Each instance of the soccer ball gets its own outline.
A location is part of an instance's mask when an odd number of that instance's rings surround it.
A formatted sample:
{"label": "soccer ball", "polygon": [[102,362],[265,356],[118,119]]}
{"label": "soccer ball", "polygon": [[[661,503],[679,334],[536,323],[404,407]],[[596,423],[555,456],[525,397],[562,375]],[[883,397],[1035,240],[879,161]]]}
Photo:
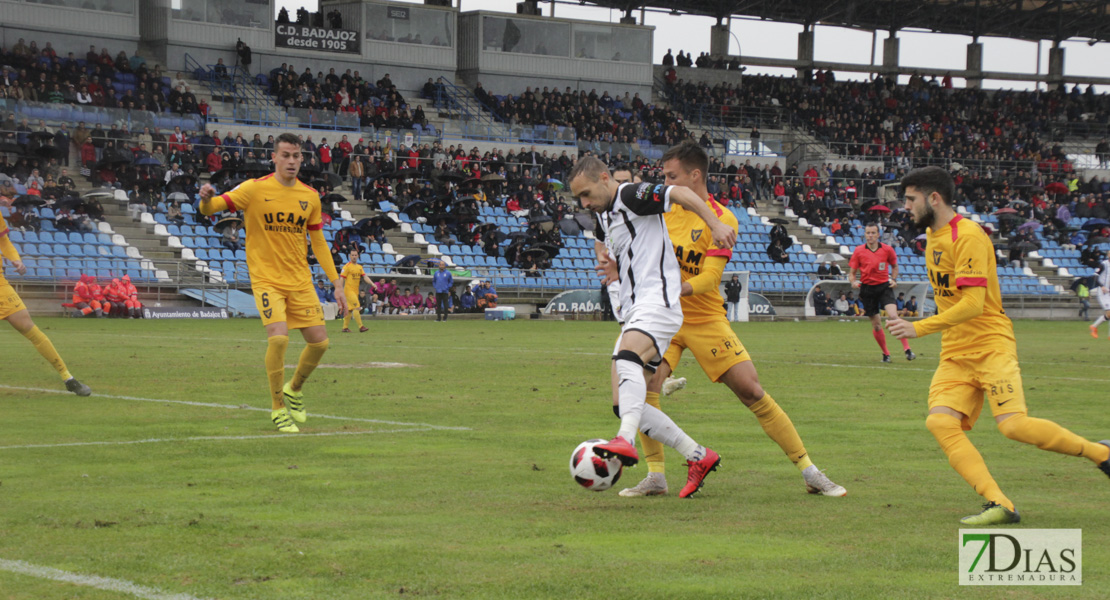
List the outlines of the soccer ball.
{"label": "soccer ball", "polygon": [[578,445],[573,452],[569,463],[571,475],[578,484],[587,489],[594,491],[604,491],[616,484],[622,474],[622,464],[618,458],[604,459],[596,455],[593,449],[595,445],[606,443],[608,440],[598,439],[591,439]]}

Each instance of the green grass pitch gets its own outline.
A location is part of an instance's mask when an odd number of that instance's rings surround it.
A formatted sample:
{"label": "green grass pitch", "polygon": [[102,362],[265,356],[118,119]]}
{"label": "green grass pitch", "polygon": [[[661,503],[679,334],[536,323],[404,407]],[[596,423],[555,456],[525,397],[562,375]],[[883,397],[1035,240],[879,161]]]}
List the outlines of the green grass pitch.
{"label": "green grass pitch", "polygon": [[[50,367],[12,329],[1,326],[0,559],[108,578],[202,599],[543,598],[1103,598],[1110,579],[1110,481],[1088,461],[1044,452],[1004,439],[986,415],[971,436],[999,482],[1024,515],[1021,527],[1083,529],[1083,587],[958,587],[957,518],[979,511],[980,498],[954,472],[924,426],[927,387],[938,357],[939,336],[914,341],[919,360],[884,365],[865,322],[783,322],[734,325],[756,361],[763,385],[790,415],[816,464],[850,491],[845,499],[806,495],[800,475],[726,387],[709,383],[688,354],[678,368],[690,385],[662,405],[692,436],[721,453],[722,466],[691,501],[676,498],[686,473],[680,456],[669,450],[667,461],[671,496],[621,499],[616,490],[639,481],[647,468],[626,469],[616,489],[596,494],[576,487],[566,468],[570,452],[582,439],[612,436],[617,428],[608,397],[609,356],[617,330],[615,324],[590,322],[374,321],[368,334],[340,334],[334,322],[331,348],[305,391],[310,420],[299,435],[279,435],[270,424],[263,366],[264,332],[258,321],[101,321],[38,319],[74,372],[97,394],[85,400],[66,393]],[[1027,398],[1033,415],[1050,419],[1092,440],[1110,438],[1110,341],[1091,339],[1082,323],[1019,322],[1016,326]],[[0,600],[132,598],[128,594],[0,570]],[[293,334],[287,363],[294,363],[303,343]]]}

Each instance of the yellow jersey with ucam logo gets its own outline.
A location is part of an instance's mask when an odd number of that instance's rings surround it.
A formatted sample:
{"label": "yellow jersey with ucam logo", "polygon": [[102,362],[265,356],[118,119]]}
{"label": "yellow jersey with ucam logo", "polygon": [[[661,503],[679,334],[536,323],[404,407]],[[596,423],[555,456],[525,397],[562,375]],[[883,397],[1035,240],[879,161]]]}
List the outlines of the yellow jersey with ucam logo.
{"label": "yellow jersey with ucam logo", "polygon": [[1011,321],[1003,309],[994,248],[988,236],[979,225],[957,214],[947,225],[935,231],[929,229],[925,254],[929,279],[932,284],[938,315],[957,304],[963,297],[965,287],[985,287],[986,291],[982,314],[970,320],[943,330],[941,358],[988,351],[1016,351],[1016,344]]}
{"label": "yellow jersey with ucam logo", "polygon": [[228,211],[242,211],[246,233],[246,251],[248,268],[253,285],[267,285],[282,289],[312,288],[311,274],[307,260],[308,231],[322,229],[320,198],[317,191],[298,180],[287,188],[271,174],[260,178],[245,181],[234,189],[220,196],[228,205]]}
{"label": "yellow jersey with ucam logo", "polygon": [[[732,248],[721,247],[713,241],[711,232],[705,222],[695,213],[686,210],[673,203],[671,209],[664,216],[670,238],[681,272],[681,280],[685,281],[700,274],[708,257],[715,256],[723,257],[726,262],[732,258]],[[724,300],[720,294],[719,285],[705,293],[680,297],[684,323],[702,323],[725,317]],[[738,232],[738,221],[733,213],[720,204],[710,195],[706,202],[721,222]]]}

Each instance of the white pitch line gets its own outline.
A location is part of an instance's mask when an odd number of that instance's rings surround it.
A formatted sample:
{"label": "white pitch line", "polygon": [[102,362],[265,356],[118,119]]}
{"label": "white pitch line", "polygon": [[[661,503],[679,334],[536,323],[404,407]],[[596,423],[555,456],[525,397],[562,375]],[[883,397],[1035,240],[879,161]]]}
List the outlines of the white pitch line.
{"label": "white pitch line", "polygon": [[145,600],[204,600],[185,593],[168,593],[156,588],[147,587],[124,580],[69,572],[49,567],[31,564],[23,561],[0,559],[0,570],[11,572],[28,576],[57,581],[108,591],[124,593]]}
{"label": "white pitch line", "polygon": [[[92,397],[97,397],[155,403],[184,405],[191,406],[237,410],[250,410],[270,413],[270,409],[259,407],[242,406],[177,400],[144,398],[140,397],[94,393]],[[328,419],[390,425],[410,427],[420,427],[435,430],[471,431],[469,427],[444,426],[422,423],[401,422],[384,420],[349,417],[310,413],[313,418]],[[36,392],[55,394],[69,394],[69,392],[56,389],[37,388],[5,385],[0,384],[0,389]]]}
{"label": "white pitch line", "polygon": [[432,429],[425,427],[421,428],[361,431],[346,431],[305,433],[296,435],[282,434],[238,436],[200,436],[180,438],[154,438],[138,440],[81,442],[0,446],[0,450],[53,448],[89,446],[107,446],[178,442],[240,440],[256,440],[260,439],[273,440],[296,439],[308,437],[322,437],[401,433],[431,431]]}

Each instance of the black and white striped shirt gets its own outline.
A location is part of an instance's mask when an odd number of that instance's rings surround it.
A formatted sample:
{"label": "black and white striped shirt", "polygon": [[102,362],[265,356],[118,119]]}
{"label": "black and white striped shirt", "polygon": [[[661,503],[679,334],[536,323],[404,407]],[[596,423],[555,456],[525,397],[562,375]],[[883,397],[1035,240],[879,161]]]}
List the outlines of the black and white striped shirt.
{"label": "black and white striped shirt", "polygon": [[625,183],[619,187],[609,211],[598,214],[597,239],[605,243],[612,257],[617,261],[620,280],[620,303],[622,315],[626,317],[635,306],[656,305],[680,311],[681,274],[667,230],[663,215],[670,209],[670,186],[645,183],[637,184]]}

